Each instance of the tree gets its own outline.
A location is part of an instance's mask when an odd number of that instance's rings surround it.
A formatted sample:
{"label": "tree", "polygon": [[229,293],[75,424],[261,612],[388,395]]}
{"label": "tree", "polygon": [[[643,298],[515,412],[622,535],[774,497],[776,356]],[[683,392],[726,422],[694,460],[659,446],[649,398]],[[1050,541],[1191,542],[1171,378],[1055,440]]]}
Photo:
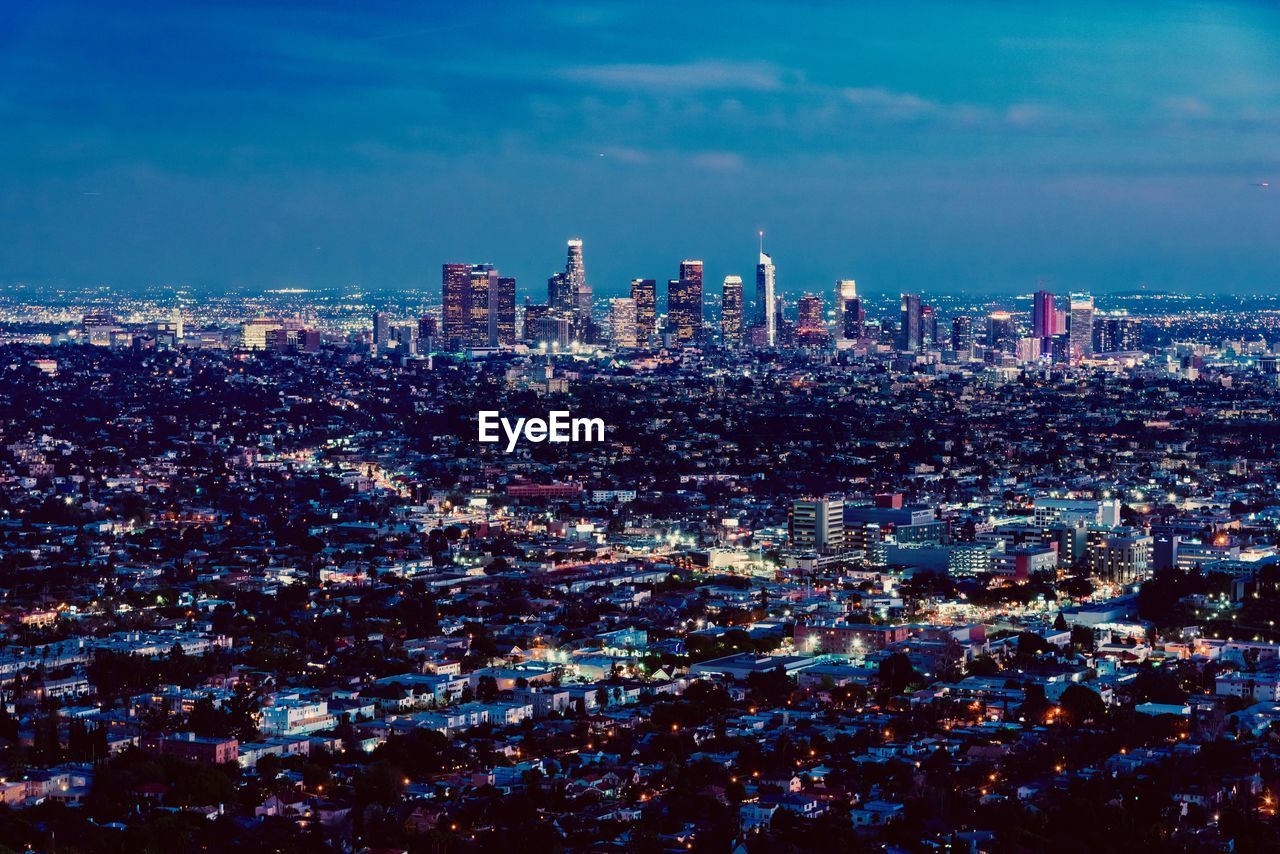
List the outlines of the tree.
{"label": "tree", "polygon": [[1071,724],[1078,726],[1093,722],[1101,722],[1106,718],[1107,710],[1102,698],[1095,692],[1084,685],[1075,684],[1068,687],[1061,696],[1059,703]]}
{"label": "tree", "polygon": [[270,783],[274,781],[282,769],[282,763],[281,758],[273,754],[265,754],[255,763],[255,769],[260,780],[264,783]]}
{"label": "tree", "polygon": [[880,662],[879,670],[879,685],[891,694],[901,694],[911,685],[919,680],[918,675],[906,654],[900,652],[892,654]]}
{"label": "tree", "polygon": [[1074,625],[1071,630],[1071,641],[1072,645],[1083,651],[1090,651],[1094,650],[1096,643],[1095,633],[1091,627],[1083,625]]}
{"label": "tree", "polygon": [[357,774],[354,785],[357,805],[379,804],[385,806],[390,806],[399,800],[406,782],[401,770],[384,761],[376,761]]}

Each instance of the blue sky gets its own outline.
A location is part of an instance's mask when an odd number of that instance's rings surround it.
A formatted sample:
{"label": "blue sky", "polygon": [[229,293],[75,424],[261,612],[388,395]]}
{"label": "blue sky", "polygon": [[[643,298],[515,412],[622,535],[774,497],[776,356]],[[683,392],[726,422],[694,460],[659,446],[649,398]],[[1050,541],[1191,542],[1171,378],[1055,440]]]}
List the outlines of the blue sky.
{"label": "blue sky", "polygon": [[145,288],[162,283],[218,287],[345,286],[437,289],[444,260],[492,261],[538,296],[572,236],[584,237],[589,277],[599,293],[621,290],[634,275],[667,279],[683,256],[705,259],[708,279],[753,272],[756,230],[763,227],[785,291],[828,290],[836,277],[853,276],[867,292],[1025,292],[1043,278],[1055,291],[1151,288],[1280,293],[1280,12],[1266,4],[929,2],[841,3],[240,3],[46,2],[7,3],[0,15],[0,281]]}

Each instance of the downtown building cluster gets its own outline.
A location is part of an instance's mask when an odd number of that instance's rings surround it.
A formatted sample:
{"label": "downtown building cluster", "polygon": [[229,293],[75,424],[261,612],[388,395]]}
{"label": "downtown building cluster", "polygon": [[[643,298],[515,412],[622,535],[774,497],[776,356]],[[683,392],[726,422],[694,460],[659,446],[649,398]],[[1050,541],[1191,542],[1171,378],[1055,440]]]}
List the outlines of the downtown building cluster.
{"label": "downtown building cluster", "polygon": [[[0,793],[13,810],[15,844],[48,847],[52,820],[59,846],[92,848],[111,832],[217,849],[309,844],[321,850],[526,847],[578,850],[814,850],[833,839],[849,846],[986,850],[1049,837],[1080,847],[1228,849],[1274,836],[1280,682],[1277,391],[1280,328],[1272,311],[1141,311],[1141,347],[1072,358],[1019,358],[1007,339],[1071,337],[1070,305],[1043,296],[991,327],[989,310],[933,299],[941,318],[980,317],[971,349],[952,348],[921,321],[919,347],[905,348],[896,306],[861,308],[855,284],[842,282],[843,318],[813,296],[773,312],[775,345],[757,305],[778,305],[771,263],[762,258],[754,304],[731,282],[727,327],[742,330],[742,346],[725,346],[704,320],[700,346],[685,346],[655,297],[652,343],[618,347],[605,312],[600,345],[548,347],[516,343],[489,347],[492,313],[466,312],[476,345],[418,348],[414,302],[333,310],[311,295],[222,307],[103,305],[74,313],[46,343],[29,340],[54,323],[17,328],[0,361],[0,614],[8,643],[0,660]],[[564,409],[605,421],[605,440],[584,446],[478,444],[476,411]],[[675,267],[678,306],[702,273],[689,261]],[[486,312],[496,271],[466,267],[475,284]],[[577,285],[557,285],[561,320],[574,323]]]}

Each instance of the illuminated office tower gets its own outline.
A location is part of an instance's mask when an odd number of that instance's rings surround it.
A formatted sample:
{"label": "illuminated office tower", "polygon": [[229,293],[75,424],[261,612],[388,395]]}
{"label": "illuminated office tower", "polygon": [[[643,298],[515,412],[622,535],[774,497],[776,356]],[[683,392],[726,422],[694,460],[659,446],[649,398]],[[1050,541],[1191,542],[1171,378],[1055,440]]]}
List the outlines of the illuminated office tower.
{"label": "illuminated office tower", "polygon": [[793,500],[788,517],[789,538],[793,548],[810,550],[821,553],[843,552],[845,545],[844,512],[844,501],[836,498],[805,498]]}
{"label": "illuminated office tower", "polygon": [[911,294],[903,294],[901,304],[901,320],[898,338],[898,350],[905,352],[918,352],[921,348],[921,304],[919,295]]}
{"label": "illuminated office tower", "polygon": [[703,300],[703,266],[701,260],[683,260],[680,265],[680,277],[669,281],[668,304],[668,327],[675,336],[677,346],[690,346],[698,344],[702,330]]}
{"label": "illuminated office tower", "polygon": [[994,350],[1008,350],[1013,348],[1017,337],[1016,330],[1011,314],[1007,311],[992,311],[988,317],[987,346]]}
{"label": "illuminated office tower", "polygon": [[1068,336],[1070,361],[1077,362],[1092,355],[1093,349],[1093,330],[1095,309],[1093,297],[1085,294],[1072,294],[1070,298],[1070,307]]}
{"label": "illuminated office tower", "polygon": [[637,344],[636,303],[632,298],[615,298],[610,301],[609,320],[610,339],[613,347],[617,349],[635,348]]}
{"label": "illuminated office tower", "polygon": [[490,347],[490,302],[492,293],[497,287],[497,269],[491,264],[478,264],[471,268],[469,280],[468,316],[465,335],[465,344],[470,347]]}
{"label": "illuminated office tower", "polygon": [[770,256],[762,251],[763,232],[760,232],[761,245],[756,273],[756,318],[755,325],[765,330],[764,340],[767,347],[772,348],[777,345],[777,316],[775,312],[776,295],[775,276],[775,267]]}
{"label": "illuminated office tower", "polygon": [[376,312],[373,317],[373,342],[375,351],[382,351],[386,350],[391,339],[391,330],[386,312]]}
{"label": "illuminated office tower", "polygon": [[442,335],[452,348],[463,342],[466,337],[470,315],[471,265],[467,264],[449,263],[442,266]]}
{"label": "illuminated office tower", "polygon": [[635,318],[637,346],[647,347],[652,346],[656,329],[656,283],[654,279],[635,278],[631,282],[631,298],[635,304]]}
{"label": "illuminated office tower", "polygon": [[1123,352],[1130,352],[1142,349],[1141,321],[1137,318],[1124,316],[1120,318],[1117,339],[1118,349]]}
{"label": "illuminated office tower", "polygon": [[565,274],[572,297],[575,319],[583,328],[590,323],[592,312],[592,290],[586,279],[582,240],[574,238],[567,242],[567,257]]}
{"label": "illuminated office tower", "polygon": [[821,295],[805,294],[798,302],[797,331],[810,333],[824,331],[825,327],[823,316],[823,303]]}
{"label": "illuminated office tower", "polygon": [[574,304],[573,296],[567,275],[563,272],[558,272],[549,277],[547,285],[548,294],[547,303],[549,310],[567,316],[572,313]]}
{"label": "illuminated office tower", "polygon": [[1107,313],[1099,313],[1094,322],[1094,344],[1095,352],[1105,353],[1134,351],[1141,349],[1139,320],[1130,317],[1123,311]]}
{"label": "illuminated office tower", "polygon": [[489,292],[487,337],[489,347],[512,347],[516,342],[516,279],[512,277],[495,277]]}
{"label": "illuminated office tower", "polygon": [[937,318],[936,311],[932,305],[924,304],[920,310],[920,322],[921,350],[930,350],[934,348],[938,340]]}
{"label": "illuminated office tower", "polygon": [[848,340],[859,340],[865,335],[865,312],[861,299],[855,298],[845,302],[842,321],[842,333],[844,338]]}
{"label": "illuminated office tower", "polygon": [[1031,337],[1044,339],[1053,337],[1057,334],[1056,323],[1056,308],[1053,294],[1042,289],[1034,293],[1032,311],[1032,322]]}
{"label": "illuminated office tower", "polygon": [[1107,529],[1090,529],[1086,535],[1087,563],[1091,575],[1115,583],[1129,584],[1146,580],[1151,574],[1153,538],[1141,530],[1130,527],[1119,527]]}
{"label": "illuminated office tower", "polygon": [[835,282],[835,330],[838,338],[847,338],[845,331],[845,314],[848,303],[857,298],[856,280],[851,279],[842,279]]}
{"label": "illuminated office tower", "polygon": [[951,341],[952,349],[958,352],[971,351],[973,341],[972,318],[961,315],[953,318],[952,324]]}
{"label": "illuminated office tower", "polygon": [[418,341],[422,342],[420,346],[420,351],[424,351],[435,345],[433,343],[437,335],[437,323],[436,318],[428,314],[424,314],[418,319],[417,337]]}
{"label": "illuminated office tower", "polygon": [[550,316],[551,312],[550,306],[545,304],[533,304],[526,295],[523,317],[521,340],[527,344],[534,345],[538,344],[537,333],[539,321]]}
{"label": "illuminated office tower", "polygon": [[742,342],[744,305],[744,290],[741,276],[731,275],[723,279],[721,307],[722,312],[721,325],[723,345],[730,348],[738,348]]}

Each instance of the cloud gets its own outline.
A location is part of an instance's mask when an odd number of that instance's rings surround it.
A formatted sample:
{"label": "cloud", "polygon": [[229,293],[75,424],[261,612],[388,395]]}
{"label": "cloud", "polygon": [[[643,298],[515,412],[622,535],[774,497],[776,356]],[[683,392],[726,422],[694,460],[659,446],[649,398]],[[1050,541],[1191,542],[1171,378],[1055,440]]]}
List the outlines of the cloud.
{"label": "cloud", "polygon": [[626,90],[655,93],[674,92],[737,91],[781,91],[794,75],[771,63],[755,62],[750,63],[708,60],[678,64],[623,64],[575,66],[560,70],[556,75],[567,81],[595,86],[603,89]]}
{"label": "cloud", "polygon": [[912,93],[894,91],[880,87],[848,88],[841,91],[845,100],[856,107],[882,116],[896,118],[912,118],[940,111],[941,105],[936,102]]}
{"label": "cloud", "polygon": [[732,152],[714,151],[697,153],[690,158],[690,162],[697,168],[709,171],[724,172],[740,171],[745,165],[745,159],[740,155]]}
{"label": "cloud", "polygon": [[1202,119],[1211,117],[1214,111],[1209,104],[1199,98],[1192,96],[1185,96],[1181,97],[1170,97],[1162,99],[1157,106],[1159,114],[1173,119]]}

